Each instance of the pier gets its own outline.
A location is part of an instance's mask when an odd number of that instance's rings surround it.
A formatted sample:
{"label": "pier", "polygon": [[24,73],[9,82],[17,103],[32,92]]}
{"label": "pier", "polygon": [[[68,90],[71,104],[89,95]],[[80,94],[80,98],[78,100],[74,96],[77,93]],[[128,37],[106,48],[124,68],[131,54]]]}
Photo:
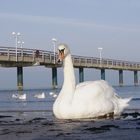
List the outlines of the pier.
{"label": "pier", "polygon": [[[32,49],[22,48],[6,47],[0,46],[0,67],[16,67],[17,69],[17,86],[18,90],[22,90],[23,88],[23,67],[40,66],[44,66],[52,69],[52,87],[55,88],[56,88],[58,83],[57,78],[57,68],[62,67],[62,65],[61,63],[57,63],[57,54],[54,53],[49,51]],[[79,69],[79,82],[83,82],[84,80],[84,69],[87,68],[92,68],[99,69],[101,72],[101,79],[105,80],[105,70],[108,69],[116,70],[118,71],[119,81],[119,85],[122,86],[124,85],[123,80],[123,71],[133,71],[134,73],[134,85],[137,86],[138,84],[138,71],[140,71],[140,63],[120,60],[106,59],[102,58],[102,59],[96,57],[92,57],[78,56],[73,55],[72,58],[74,67],[78,69]]]}

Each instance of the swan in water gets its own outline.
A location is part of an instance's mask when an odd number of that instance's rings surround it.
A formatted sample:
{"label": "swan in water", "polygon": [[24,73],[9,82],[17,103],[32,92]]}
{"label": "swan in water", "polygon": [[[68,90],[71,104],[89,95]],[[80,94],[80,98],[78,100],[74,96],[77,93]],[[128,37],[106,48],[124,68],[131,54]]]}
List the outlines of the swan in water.
{"label": "swan in water", "polygon": [[58,97],[56,96],[58,95],[53,92],[48,93],[51,95],[49,96],[52,96],[54,98]]}
{"label": "swan in water", "polygon": [[59,58],[58,59],[59,61],[63,61],[64,79],[63,85],[61,90],[53,105],[53,112],[57,119],[76,119],[89,118],[93,118],[109,114],[120,115],[120,113],[128,106],[128,102],[132,99],[130,98],[123,99],[117,95],[114,91],[114,90],[106,81],[102,80],[94,81],[90,81],[81,83],[76,86],[75,82],[75,78],[73,65],[71,56],[70,51],[67,45],[65,44],[60,44],[58,47]]}
{"label": "swan in water", "polygon": [[12,97],[13,98],[22,100],[26,100],[26,94],[13,94]]}
{"label": "swan in water", "polygon": [[53,92],[50,92],[49,95],[52,96],[56,93]]}
{"label": "swan in water", "polygon": [[37,94],[33,96],[40,99],[44,99],[45,97],[45,93],[43,91],[41,94]]}
{"label": "swan in water", "polygon": [[57,94],[55,94],[54,93],[53,98],[56,98],[57,96]]}

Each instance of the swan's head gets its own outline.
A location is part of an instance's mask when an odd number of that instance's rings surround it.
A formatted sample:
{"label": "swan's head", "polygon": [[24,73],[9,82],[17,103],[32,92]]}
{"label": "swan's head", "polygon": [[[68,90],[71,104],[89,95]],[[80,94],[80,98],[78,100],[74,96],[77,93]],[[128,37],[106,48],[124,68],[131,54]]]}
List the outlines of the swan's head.
{"label": "swan's head", "polygon": [[58,62],[63,61],[68,54],[70,54],[70,51],[67,45],[65,44],[59,44],[58,47]]}

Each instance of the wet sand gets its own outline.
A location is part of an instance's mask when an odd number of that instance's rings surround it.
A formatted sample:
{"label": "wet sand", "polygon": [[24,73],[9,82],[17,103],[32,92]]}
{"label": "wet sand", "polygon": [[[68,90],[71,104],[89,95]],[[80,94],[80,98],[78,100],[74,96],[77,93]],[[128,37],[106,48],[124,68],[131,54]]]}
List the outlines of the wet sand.
{"label": "wet sand", "polygon": [[54,140],[94,140],[92,139],[101,140],[136,140],[140,139],[140,112],[138,111],[139,112],[131,111],[133,112],[128,112],[124,113],[118,118],[106,118],[98,119],[70,120],[59,120],[54,117],[52,113],[53,112],[47,112],[43,114],[37,115],[36,114],[31,112],[30,115],[27,113],[21,113],[19,116],[14,114],[14,115],[10,113],[9,114],[3,113],[0,114],[0,140]]}

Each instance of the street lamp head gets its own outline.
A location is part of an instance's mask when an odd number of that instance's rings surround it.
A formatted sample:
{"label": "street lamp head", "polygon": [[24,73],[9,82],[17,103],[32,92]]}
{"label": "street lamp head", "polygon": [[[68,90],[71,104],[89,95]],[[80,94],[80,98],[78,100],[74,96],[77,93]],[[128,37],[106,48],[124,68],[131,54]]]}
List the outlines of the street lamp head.
{"label": "street lamp head", "polygon": [[12,31],[12,35],[15,35],[17,33],[13,32]]}
{"label": "street lamp head", "polygon": [[57,42],[57,39],[56,38],[52,38],[53,43],[54,42]]}
{"label": "street lamp head", "polygon": [[20,41],[16,42],[19,44],[22,42]]}
{"label": "street lamp head", "polygon": [[19,36],[22,35],[18,32],[19,33],[13,32],[12,31],[12,35],[16,35]]}
{"label": "street lamp head", "polygon": [[18,36],[21,35],[19,32],[17,34]]}
{"label": "street lamp head", "polygon": [[18,41],[17,43],[19,44],[22,49],[24,42],[25,41]]}
{"label": "street lamp head", "polygon": [[100,47],[99,46],[98,50],[102,50],[104,48]]}

